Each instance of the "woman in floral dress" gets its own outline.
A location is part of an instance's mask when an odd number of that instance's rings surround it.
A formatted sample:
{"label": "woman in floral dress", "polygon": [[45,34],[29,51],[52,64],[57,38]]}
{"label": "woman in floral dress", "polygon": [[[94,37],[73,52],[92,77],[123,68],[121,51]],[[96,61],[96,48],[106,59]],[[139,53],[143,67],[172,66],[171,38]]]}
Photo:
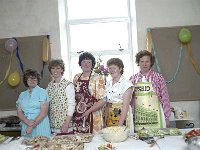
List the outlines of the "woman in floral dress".
{"label": "woman in floral dress", "polygon": [[[76,74],[73,81],[75,88],[75,93],[76,105],[75,112],[73,117],[74,125],[74,132],[77,133],[98,133],[99,129],[100,131],[103,126],[103,122],[102,111],[100,108],[106,103],[102,100],[104,94],[105,86],[105,84],[104,77],[93,72],[93,68],[94,68],[96,62],[94,57],[91,53],[85,52],[86,53],[82,53],[79,57],[79,65],[82,69],[82,73],[80,73]],[[97,102],[101,106],[95,107],[94,107]]]}
{"label": "woman in floral dress", "polygon": [[72,122],[72,117],[74,112],[75,106],[75,98],[74,85],[69,81],[63,77],[64,72],[65,70],[65,66],[63,60],[60,59],[50,60],[48,68],[53,78],[53,80],[49,83],[47,88],[49,96],[50,102],[50,109],[49,113],[51,129],[53,133],[60,133],[60,132],[64,133],[71,132],[73,131]]}

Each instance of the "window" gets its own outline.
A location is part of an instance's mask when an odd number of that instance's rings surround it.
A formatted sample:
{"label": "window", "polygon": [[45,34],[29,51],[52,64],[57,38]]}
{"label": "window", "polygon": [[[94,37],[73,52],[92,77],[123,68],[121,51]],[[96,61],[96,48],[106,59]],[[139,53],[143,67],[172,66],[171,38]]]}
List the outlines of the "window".
{"label": "window", "polygon": [[70,64],[67,67],[69,77],[68,78],[72,80],[76,73],[81,72],[80,68],[78,64],[78,58],[81,52],[90,52],[97,58],[100,56],[103,61],[104,65],[106,65],[107,60],[114,57],[117,57],[123,60],[125,68],[124,69],[124,75],[127,79],[133,74],[134,58],[134,52],[136,52],[137,47],[136,34],[131,33],[136,33],[135,16],[135,0],[66,0],[66,17],[65,15],[66,20],[65,24],[66,24],[67,41],[66,48],[62,50],[62,57],[66,64]]}

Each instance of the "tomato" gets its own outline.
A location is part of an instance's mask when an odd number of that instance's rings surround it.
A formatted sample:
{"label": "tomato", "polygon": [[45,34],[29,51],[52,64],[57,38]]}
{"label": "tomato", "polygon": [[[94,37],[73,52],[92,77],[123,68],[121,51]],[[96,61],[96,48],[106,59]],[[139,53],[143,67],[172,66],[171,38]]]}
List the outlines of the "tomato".
{"label": "tomato", "polygon": [[189,134],[185,136],[187,137],[185,138],[190,138],[194,136],[190,134]]}

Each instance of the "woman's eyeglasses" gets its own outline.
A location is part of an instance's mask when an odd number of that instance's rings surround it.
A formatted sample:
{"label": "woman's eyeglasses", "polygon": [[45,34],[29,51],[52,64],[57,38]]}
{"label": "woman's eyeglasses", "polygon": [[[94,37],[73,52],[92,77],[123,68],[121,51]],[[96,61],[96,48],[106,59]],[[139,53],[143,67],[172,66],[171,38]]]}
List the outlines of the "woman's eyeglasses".
{"label": "woman's eyeglasses", "polygon": [[29,76],[28,81],[37,81],[37,78],[35,77],[30,77]]}

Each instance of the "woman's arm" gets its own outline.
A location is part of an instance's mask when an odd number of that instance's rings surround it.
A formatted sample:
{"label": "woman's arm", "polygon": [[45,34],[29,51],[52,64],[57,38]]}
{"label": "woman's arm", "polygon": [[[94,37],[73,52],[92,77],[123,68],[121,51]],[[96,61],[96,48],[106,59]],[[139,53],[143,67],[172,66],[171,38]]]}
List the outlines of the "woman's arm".
{"label": "woman's arm", "polygon": [[68,132],[69,125],[71,120],[72,116],[67,115],[66,118],[66,119],[62,126],[61,127],[60,131],[64,133]]}
{"label": "woman's arm", "polygon": [[103,100],[99,100],[98,102],[94,103],[94,105],[84,113],[83,113],[82,117],[86,117],[86,119],[88,115],[92,112],[94,112],[98,110],[104,106],[107,102]]}
{"label": "woman's arm", "polygon": [[75,93],[74,86],[73,84],[69,84],[66,89],[65,92],[66,92],[67,100],[67,105],[68,109],[66,119],[63,125],[62,125],[60,130],[62,131],[60,132],[67,132],[69,127],[70,122],[72,118],[73,114],[75,110]]}
{"label": "woman's arm", "polygon": [[89,89],[91,94],[92,95],[97,99],[97,103],[96,101],[93,106],[82,115],[84,117],[88,116],[91,112],[94,112],[98,110],[104,106],[107,102],[104,100],[102,99],[105,99],[105,81],[103,77],[104,76],[101,76],[97,75],[99,76],[92,75],[90,79]]}
{"label": "woman's arm", "polygon": [[77,81],[81,74],[79,73],[80,74],[76,74],[73,79],[73,84],[75,85]]}
{"label": "woman's arm", "polygon": [[49,106],[49,102],[45,101],[47,102],[45,102],[42,104],[41,105],[41,110],[38,116],[34,119],[35,123],[34,127],[42,121],[45,116],[47,116]]}
{"label": "woman's arm", "polygon": [[23,122],[28,126],[34,126],[35,122],[34,120],[30,120],[26,118],[20,106],[19,108],[18,106],[17,111],[18,117],[19,117],[22,122]]}
{"label": "woman's arm", "polygon": [[164,78],[165,77],[161,76],[160,81],[160,90],[159,88],[160,93],[159,96],[160,94],[160,99],[163,109],[165,117],[166,122],[166,126],[169,127],[169,118],[171,114],[170,103],[169,96],[166,83]]}
{"label": "woman's arm", "polygon": [[118,125],[121,126],[123,125],[127,115],[129,108],[130,102],[132,95],[132,87],[129,88],[124,92],[123,97],[123,103],[122,110],[120,118]]}

